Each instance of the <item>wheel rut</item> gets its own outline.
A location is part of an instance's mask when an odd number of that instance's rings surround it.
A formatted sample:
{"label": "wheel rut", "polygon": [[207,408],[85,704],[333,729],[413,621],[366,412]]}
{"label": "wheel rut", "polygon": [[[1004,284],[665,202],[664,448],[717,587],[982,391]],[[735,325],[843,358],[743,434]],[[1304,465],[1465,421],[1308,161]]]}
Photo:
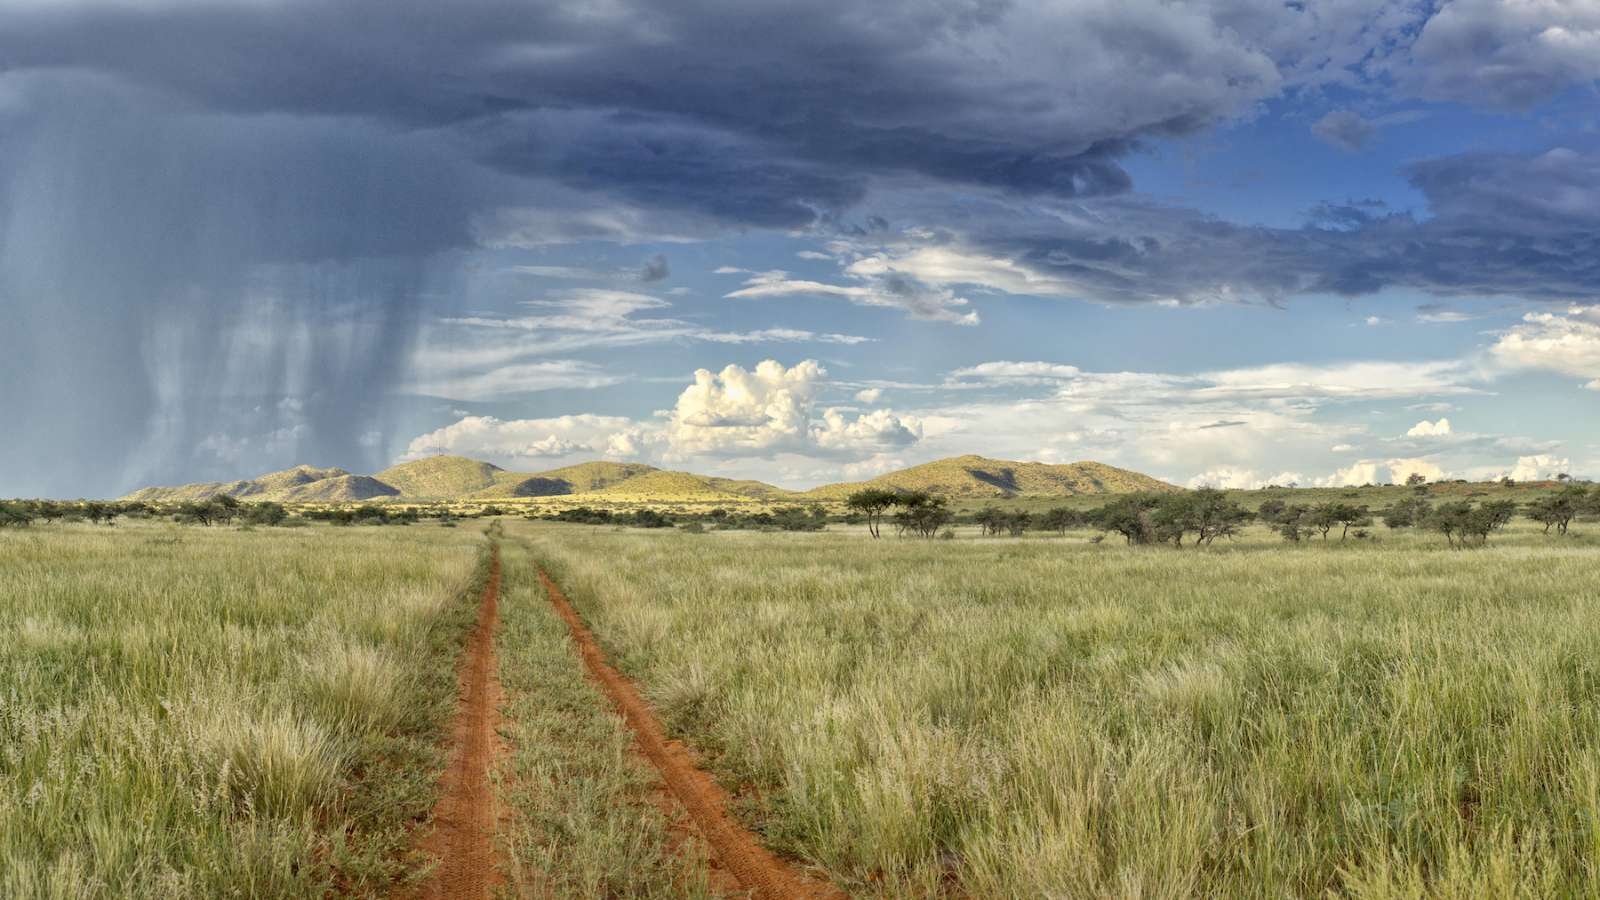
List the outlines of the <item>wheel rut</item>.
{"label": "wheel rut", "polygon": [[449,764],[440,780],[440,795],[432,814],[434,828],[417,846],[440,862],[411,896],[421,900],[488,900],[493,888],[504,882],[496,862],[495,835],[498,812],[489,774],[498,752],[497,730],[501,698],[495,644],[499,624],[498,605],[501,583],[500,547],[492,545],[489,577],[481,595],[477,622],[469,638],[458,673],[460,699],[451,728],[451,754]]}
{"label": "wheel rut", "polygon": [[554,609],[566,623],[587,668],[625,718],[640,751],[659,772],[669,791],[679,801],[719,862],[755,900],[845,900],[846,895],[833,886],[807,875],[763,846],[755,833],[742,825],[729,811],[729,796],[706,771],[699,768],[683,743],[668,739],[658,718],[631,681],[609,663],[597,640],[560,589],[541,568],[539,574]]}

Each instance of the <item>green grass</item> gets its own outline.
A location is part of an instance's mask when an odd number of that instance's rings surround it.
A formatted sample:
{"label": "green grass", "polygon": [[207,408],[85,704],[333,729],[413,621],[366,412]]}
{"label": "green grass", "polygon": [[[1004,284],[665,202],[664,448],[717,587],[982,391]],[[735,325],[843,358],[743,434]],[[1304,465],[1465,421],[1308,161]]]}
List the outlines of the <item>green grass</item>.
{"label": "green grass", "polygon": [[496,776],[501,798],[511,813],[501,838],[507,854],[511,895],[553,898],[697,898],[717,896],[707,884],[703,849],[693,840],[674,841],[668,816],[676,806],[660,789],[653,769],[633,752],[630,733],[598,687],[589,681],[563,622],[553,613],[526,547],[510,540],[503,545],[502,625],[497,647],[504,700],[501,731],[509,750]]}
{"label": "green grass", "polygon": [[857,534],[650,533],[516,522],[625,670],[636,677],[674,731],[705,752],[773,846],[821,866],[860,896],[935,897],[952,889],[973,897],[1582,897],[1600,893],[1600,540],[1543,538],[1522,522],[1480,551],[1449,551],[1437,536],[1380,534],[1380,540],[1288,547],[1257,529],[1243,542],[1202,552],[1045,539],[870,542]]}
{"label": "green grass", "polygon": [[454,661],[475,609],[467,595],[481,574],[482,538],[465,529],[275,529],[254,531],[127,524],[111,528],[77,524],[0,532],[0,857],[0,897],[17,898],[315,897],[337,885],[348,896],[381,896],[415,871],[405,824],[431,807],[441,731],[455,701]]}

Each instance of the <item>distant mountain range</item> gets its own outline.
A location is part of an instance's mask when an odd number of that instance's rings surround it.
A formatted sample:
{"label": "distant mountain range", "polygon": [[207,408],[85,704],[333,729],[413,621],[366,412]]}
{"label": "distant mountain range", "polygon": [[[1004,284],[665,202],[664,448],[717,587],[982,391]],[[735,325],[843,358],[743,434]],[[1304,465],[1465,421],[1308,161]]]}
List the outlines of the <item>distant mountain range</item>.
{"label": "distant mountain range", "polygon": [[830,484],[807,491],[790,491],[757,481],[739,480],[665,470],[642,464],[595,461],[537,473],[513,473],[490,463],[457,456],[436,456],[400,464],[367,477],[341,469],[301,466],[247,480],[142,488],[123,499],[164,502],[204,499],[220,493],[252,501],[328,503],[380,500],[485,500],[556,497],[623,503],[795,501],[837,501],[865,487],[919,490],[960,500],[1007,496],[1056,497],[1148,491],[1169,491],[1177,488],[1149,476],[1095,462],[1056,464],[1004,461],[969,455],[935,461],[882,475],[867,481]]}

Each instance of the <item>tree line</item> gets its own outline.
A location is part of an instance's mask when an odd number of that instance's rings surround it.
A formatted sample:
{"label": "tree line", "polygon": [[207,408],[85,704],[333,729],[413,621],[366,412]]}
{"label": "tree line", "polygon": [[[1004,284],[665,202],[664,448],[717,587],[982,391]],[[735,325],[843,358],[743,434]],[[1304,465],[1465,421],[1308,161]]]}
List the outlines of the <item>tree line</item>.
{"label": "tree line", "polygon": [[[1207,488],[1184,492],[1124,494],[1094,509],[1053,508],[1037,515],[1021,509],[984,508],[970,517],[985,535],[1019,536],[1033,529],[1064,534],[1071,529],[1086,528],[1122,537],[1128,545],[1210,546],[1219,538],[1233,539],[1250,522],[1260,522],[1291,543],[1335,537],[1341,541],[1371,537],[1370,529],[1379,521],[1390,530],[1415,529],[1440,534],[1452,548],[1481,545],[1519,514],[1544,526],[1544,533],[1568,534],[1572,522],[1585,516],[1600,516],[1600,490],[1572,484],[1520,506],[1511,500],[1433,502],[1418,492],[1388,507],[1375,510],[1367,505],[1336,501],[1313,504],[1291,504],[1279,499],[1268,500],[1252,511],[1219,489]],[[942,500],[922,492],[868,489],[849,495],[845,506],[863,517],[873,538],[880,538],[885,517],[903,535],[930,537],[956,519]]]}
{"label": "tree line", "polygon": [[[49,524],[57,521],[78,522],[111,525],[119,518],[144,519],[166,519],[178,524],[205,526],[226,526],[236,524],[255,526],[279,526],[321,521],[339,525],[403,525],[418,522],[425,514],[413,508],[397,508],[371,504],[348,507],[304,508],[293,515],[283,504],[271,501],[246,502],[230,495],[218,494],[206,499],[163,504],[138,501],[71,501],[25,500],[0,501],[0,527],[25,527],[38,522]],[[427,516],[448,521],[454,517],[446,510],[431,510]]]}
{"label": "tree line", "polygon": [[[1567,535],[1574,521],[1600,515],[1600,488],[1570,483],[1521,505],[1511,500],[1433,502],[1419,483],[1412,494],[1382,509],[1341,501],[1302,505],[1271,498],[1251,511],[1220,489],[1205,488],[1185,492],[1124,494],[1088,511],[1059,506],[1037,514],[1021,509],[984,508],[965,518],[987,535],[1022,535],[1030,531],[1066,532],[1085,528],[1122,537],[1128,545],[1209,546],[1220,538],[1231,539],[1252,522],[1260,523],[1291,543],[1369,538],[1377,522],[1392,530],[1412,529],[1440,534],[1451,547],[1481,546],[1519,515],[1543,526],[1544,534]],[[457,515],[444,508],[424,510],[375,504],[303,508],[294,515],[279,502],[248,502],[222,493],[206,499],[164,505],[137,501],[0,501],[0,527],[25,527],[35,522],[80,521],[109,525],[119,518],[168,518],[178,524],[276,526],[321,521],[341,525],[408,525],[426,517],[450,526]],[[854,492],[844,502],[853,520],[864,523],[875,539],[891,526],[899,536],[952,537],[957,517],[944,498],[925,492],[872,488]],[[819,506],[742,513],[717,509],[690,522],[693,531],[704,527],[794,531],[819,531],[830,519]],[[624,513],[583,507],[551,513],[548,518],[589,524],[663,528],[677,524],[671,516],[651,509]],[[484,507],[478,515],[502,514],[497,507]]]}

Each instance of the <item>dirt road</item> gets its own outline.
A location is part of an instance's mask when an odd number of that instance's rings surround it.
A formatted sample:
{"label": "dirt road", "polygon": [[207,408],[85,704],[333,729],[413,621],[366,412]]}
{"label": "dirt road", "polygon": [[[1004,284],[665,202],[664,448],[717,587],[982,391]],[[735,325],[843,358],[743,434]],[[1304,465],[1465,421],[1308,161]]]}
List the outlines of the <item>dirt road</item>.
{"label": "dirt road", "polygon": [[826,883],[810,878],[762,846],[755,834],[738,822],[728,811],[728,796],[708,773],[698,768],[686,748],[680,742],[668,740],[657,717],[630,681],[607,662],[600,645],[556,584],[541,570],[540,575],[554,608],[567,624],[589,670],[624,716],[633,733],[640,752],[659,770],[669,790],[683,806],[721,863],[756,900],[843,900],[845,895]]}

